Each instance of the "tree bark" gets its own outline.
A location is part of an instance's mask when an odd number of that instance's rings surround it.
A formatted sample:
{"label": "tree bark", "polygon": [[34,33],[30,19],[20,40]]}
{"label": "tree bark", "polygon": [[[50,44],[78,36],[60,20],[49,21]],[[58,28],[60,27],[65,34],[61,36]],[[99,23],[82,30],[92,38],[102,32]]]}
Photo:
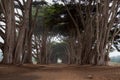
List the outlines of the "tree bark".
{"label": "tree bark", "polygon": [[4,6],[4,9],[6,13],[5,14],[6,25],[5,38],[4,52],[3,57],[4,55],[3,60],[2,62],[6,64],[11,64],[13,61],[13,56],[15,45],[15,22],[14,7],[14,0],[6,0],[2,1],[2,2]]}
{"label": "tree bark", "polygon": [[25,31],[26,33],[28,26],[29,28],[29,12],[30,8],[29,10],[32,0],[27,0],[25,4],[25,10],[23,18],[23,24],[20,29],[19,36],[18,34],[18,39],[15,51],[15,57],[14,64],[20,64],[24,63],[22,62],[23,52],[25,44],[24,45],[25,37]]}

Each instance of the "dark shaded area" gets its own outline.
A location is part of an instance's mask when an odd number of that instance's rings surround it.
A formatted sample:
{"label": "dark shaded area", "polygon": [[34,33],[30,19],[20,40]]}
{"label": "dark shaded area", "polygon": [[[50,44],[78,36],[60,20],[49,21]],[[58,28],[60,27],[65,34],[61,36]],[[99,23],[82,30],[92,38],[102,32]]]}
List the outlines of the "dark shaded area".
{"label": "dark shaded area", "polygon": [[[12,66],[8,65],[10,66],[6,65],[0,65],[0,80],[22,80],[20,79],[25,80],[34,80],[42,78],[39,76],[39,77],[36,75],[26,75],[26,74],[34,72],[33,68],[32,70],[27,67],[28,68],[20,67]],[[30,70],[31,70],[31,71],[30,72]]]}
{"label": "dark shaded area", "polygon": [[53,50],[52,54],[50,56],[50,63],[57,63],[58,58],[62,60],[62,63],[66,63],[67,65],[68,61],[68,56],[66,52],[66,44],[64,43],[58,43],[54,44],[52,48]]}
{"label": "dark shaded area", "polygon": [[66,54],[65,53],[57,52],[52,54],[50,59],[51,63],[55,64],[54,63],[56,64],[59,58],[60,59],[63,61],[61,62],[67,64],[68,63],[67,58],[68,58]]}

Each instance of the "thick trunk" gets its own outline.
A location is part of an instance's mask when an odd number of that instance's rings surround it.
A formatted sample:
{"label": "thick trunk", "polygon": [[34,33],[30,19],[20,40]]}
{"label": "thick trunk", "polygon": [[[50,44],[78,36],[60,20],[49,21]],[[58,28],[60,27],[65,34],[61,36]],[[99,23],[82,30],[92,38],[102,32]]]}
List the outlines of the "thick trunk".
{"label": "thick trunk", "polygon": [[[35,25],[37,18],[38,13],[38,9],[37,7],[36,12],[34,17],[33,19],[32,10],[32,5],[30,5],[29,12],[29,28],[27,28],[26,35],[26,40],[25,44],[26,42],[27,52],[24,54],[26,54],[25,59],[25,61],[23,62],[28,63],[32,63],[32,37],[34,29],[36,25]],[[37,48],[36,47],[36,49],[37,49]],[[34,57],[35,59],[35,56]]]}
{"label": "thick trunk", "polygon": [[41,51],[41,64],[46,64],[46,36],[43,36],[42,44]]}
{"label": "thick trunk", "polygon": [[25,31],[26,33],[28,26],[29,28],[29,12],[30,8],[29,10],[32,0],[27,0],[27,2],[25,4],[24,19],[22,20],[24,21],[22,26],[21,27],[20,31],[19,32],[18,39],[15,51],[15,58],[14,63],[17,64],[22,64],[23,63],[22,59],[24,50],[26,49],[24,49],[25,45],[24,43],[25,41]]}
{"label": "thick trunk", "polygon": [[[28,41],[26,41],[26,45],[25,48],[26,46],[26,51],[28,52],[25,52],[23,62],[26,63],[32,63],[32,36],[30,35],[29,39],[28,36],[26,40]],[[24,59],[25,59],[25,60],[24,61]]]}
{"label": "thick trunk", "polygon": [[[25,30],[26,29],[22,28],[19,33],[18,39],[15,51],[14,62],[14,64],[21,64],[22,59],[23,55],[22,56],[24,48],[25,44],[24,46],[25,34]],[[24,25],[23,27],[25,27]]]}
{"label": "thick trunk", "polygon": [[45,30],[42,37],[42,41],[41,54],[41,64],[47,64],[47,50],[46,52],[47,48],[47,39],[48,29],[45,29]]}
{"label": "thick trunk", "polygon": [[6,5],[4,5],[4,10],[6,10],[5,18],[6,20],[6,24],[5,39],[4,52],[3,63],[7,64],[11,64],[13,62],[12,58],[13,60],[13,56],[15,45],[15,22],[14,7],[14,1],[12,0],[5,0],[2,2]]}

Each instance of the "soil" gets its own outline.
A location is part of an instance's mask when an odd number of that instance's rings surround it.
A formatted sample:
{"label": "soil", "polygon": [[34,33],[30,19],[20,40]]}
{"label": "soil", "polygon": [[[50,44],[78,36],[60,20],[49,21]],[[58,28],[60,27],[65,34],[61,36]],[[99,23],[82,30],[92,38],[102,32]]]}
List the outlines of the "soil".
{"label": "soil", "polygon": [[42,65],[35,65],[25,64],[21,66],[5,65],[0,65],[0,80],[120,80],[120,67],[101,66],[93,66],[87,65],[83,66],[77,65],[72,65],[58,64]]}

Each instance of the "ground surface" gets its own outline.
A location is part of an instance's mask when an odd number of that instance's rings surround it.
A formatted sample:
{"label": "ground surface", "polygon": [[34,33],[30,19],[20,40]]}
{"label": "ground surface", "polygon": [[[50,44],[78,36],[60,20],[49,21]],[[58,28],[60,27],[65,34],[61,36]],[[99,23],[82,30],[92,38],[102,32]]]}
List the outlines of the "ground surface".
{"label": "ground surface", "polygon": [[0,65],[0,80],[120,80],[120,67],[108,67],[108,66],[106,67],[102,66],[104,67],[96,66],[84,66],[70,65],[66,65],[62,64],[61,66],[60,64],[58,65],[30,65],[16,66]]}

